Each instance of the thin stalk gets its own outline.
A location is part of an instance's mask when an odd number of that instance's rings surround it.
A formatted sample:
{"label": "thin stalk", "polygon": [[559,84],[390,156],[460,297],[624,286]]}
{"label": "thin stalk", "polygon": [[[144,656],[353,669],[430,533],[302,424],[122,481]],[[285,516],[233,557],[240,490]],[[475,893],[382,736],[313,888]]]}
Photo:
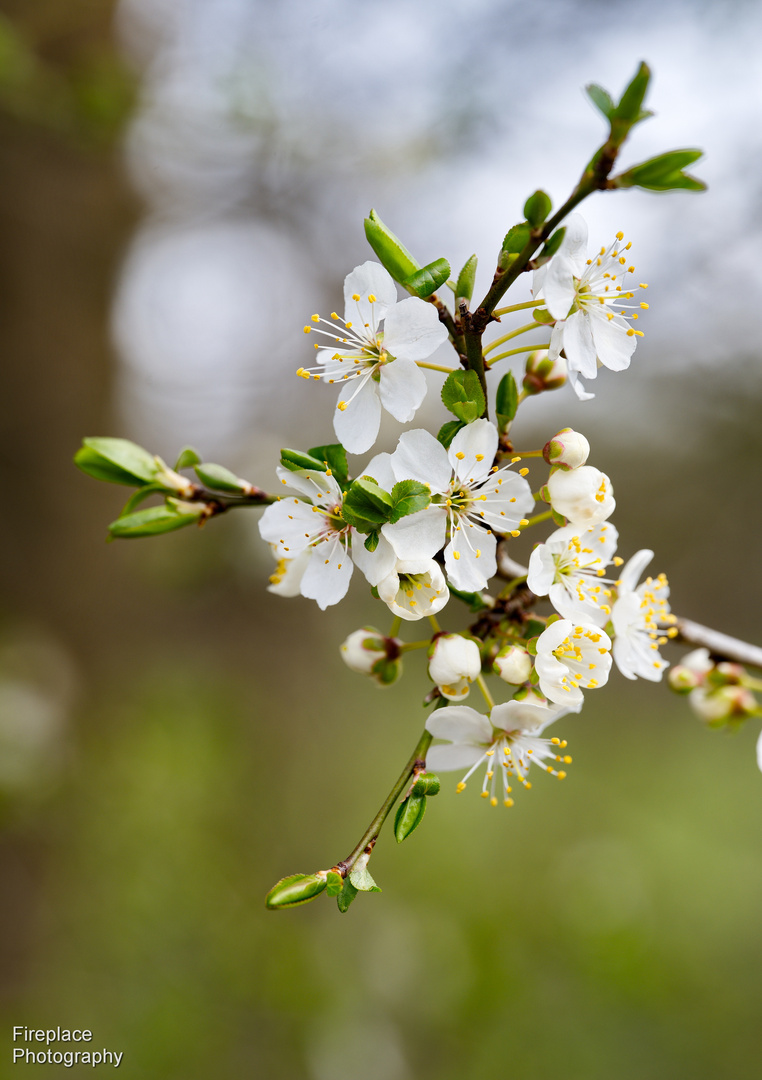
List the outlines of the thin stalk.
{"label": "thin stalk", "polygon": [[494,707],[495,703],[489,690],[482,674],[481,673],[477,676],[476,681],[488,707],[490,710]]}
{"label": "thin stalk", "polygon": [[392,622],[392,625],[388,635],[390,637],[396,637],[400,629],[402,620],[400,616],[395,616]]}
{"label": "thin stalk", "polygon": [[537,343],[523,346],[508,350],[497,355],[489,358],[489,363],[485,366],[489,369],[499,360],[515,355],[526,352],[532,352],[536,350],[548,349],[551,343]]}
{"label": "thin stalk", "polygon": [[417,361],[415,366],[422,368],[441,372],[449,374],[458,369],[451,368],[427,362]]}
{"label": "thin stalk", "polygon": [[428,618],[431,625],[435,633],[441,633],[441,627],[438,621],[434,615],[429,615]]}
{"label": "thin stalk", "polygon": [[378,812],[349,856],[336,866],[345,878],[361,854],[374,845],[388,814],[411,777],[425,767],[425,756],[434,737],[428,732],[424,730],[411,756]]}
{"label": "thin stalk", "polygon": [[546,511],[535,515],[527,519],[527,523],[524,527],[524,529],[532,526],[552,518],[553,511],[550,509]]}
{"label": "thin stalk", "polygon": [[543,451],[541,450],[524,451],[520,450],[514,450],[512,455],[518,458],[539,458],[543,457]]}
{"label": "thin stalk", "polygon": [[538,328],[538,324],[534,321],[533,323],[524,325],[496,339],[483,349],[483,354],[485,358],[488,353],[505,342],[522,334]]}
{"label": "thin stalk", "polygon": [[507,314],[521,310],[544,305],[546,301],[542,299],[507,306],[503,308],[494,310],[493,314],[498,317]]}

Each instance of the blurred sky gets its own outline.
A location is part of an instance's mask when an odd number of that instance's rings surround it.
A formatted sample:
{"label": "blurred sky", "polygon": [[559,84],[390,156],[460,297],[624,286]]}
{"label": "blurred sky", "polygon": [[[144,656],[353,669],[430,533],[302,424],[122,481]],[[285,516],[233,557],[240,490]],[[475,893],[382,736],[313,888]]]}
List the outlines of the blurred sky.
{"label": "blurred sky", "polygon": [[[621,160],[629,164],[666,149],[696,145],[707,153],[695,170],[711,185],[708,195],[616,192],[594,197],[583,206],[593,244],[606,243],[620,227],[632,241],[638,280],[648,281],[651,305],[627,394],[641,378],[724,365],[757,350],[751,307],[760,292],[759,217],[762,84],[755,64],[742,62],[762,47],[762,10],[756,4],[607,3],[552,0],[541,5],[485,0],[469,3],[394,0],[362,9],[347,0],[271,4],[259,0],[120,0],[119,29],[125,51],[142,75],[141,103],[125,144],[128,171],[146,209],[128,252],[114,306],[114,333],[122,363],[120,408],[131,431],[168,454],[192,436],[208,455],[263,449],[269,442],[252,444],[252,427],[276,442],[297,424],[323,430],[333,412],[327,390],[295,382],[294,371],[308,355],[300,328],[311,311],[335,307],[344,273],[371,254],[364,241],[362,219],[372,205],[424,262],[445,254],[455,269],[475,250],[481,259],[477,292],[489,283],[502,237],[536,186],[562,202],[605,129],[581,87],[594,80],[618,94],[643,58],[655,72],[648,102],[657,116],[639,128]],[[558,404],[541,402],[537,416]]]}

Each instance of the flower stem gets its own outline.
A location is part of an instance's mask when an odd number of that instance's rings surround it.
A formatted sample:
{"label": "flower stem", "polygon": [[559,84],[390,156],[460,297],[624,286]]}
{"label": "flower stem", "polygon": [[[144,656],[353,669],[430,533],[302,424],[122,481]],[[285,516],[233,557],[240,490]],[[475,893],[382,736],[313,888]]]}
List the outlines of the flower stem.
{"label": "flower stem", "polygon": [[433,737],[428,731],[424,730],[411,756],[387,797],[356,846],[347,858],[337,864],[337,868],[345,878],[361,854],[372,849],[377,839],[385,820],[397,799],[404,789],[410,777],[423,770],[425,766],[425,757]]}
{"label": "flower stem", "polygon": [[498,355],[489,358],[488,369],[498,361],[507,357],[526,352],[532,352],[538,350],[548,349],[551,343],[537,343],[523,346],[502,352]]}
{"label": "flower stem", "polygon": [[435,633],[441,633],[441,627],[438,621],[434,615],[429,615],[428,618],[431,626]]}
{"label": "flower stem", "polygon": [[514,450],[512,456],[524,458],[541,458],[543,455],[543,450],[532,450],[530,451]]}
{"label": "flower stem", "polygon": [[503,308],[494,310],[493,314],[498,317],[507,314],[517,311],[544,305],[546,301],[541,299],[507,306]]}
{"label": "flower stem", "polygon": [[524,527],[524,529],[532,526],[552,518],[553,511],[550,508],[549,510],[539,513],[527,519],[527,523]]}
{"label": "flower stem", "polygon": [[488,707],[491,709],[494,707],[495,703],[489,690],[482,674],[481,673],[477,676],[476,681]]}
{"label": "flower stem", "polygon": [[505,342],[522,334],[538,328],[538,324],[535,322],[524,325],[496,339],[483,349],[483,355],[486,357],[488,353]]}
{"label": "flower stem", "polygon": [[399,648],[401,653],[403,653],[415,650],[429,647],[431,643],[430,639],[409,643],[403,643]]}
{"label": "flower stem", "polygon": [[417,361],[416,366],[427,369],[441,372],[449,374],[458,369],[451,368],[431,363],[421,361]]}
{"label": "flower stem", "polygon": [[388,637],[396,637],[400,629],[401,625],[401,617],[395,616],[393,620],[391,628],[389,632]]}

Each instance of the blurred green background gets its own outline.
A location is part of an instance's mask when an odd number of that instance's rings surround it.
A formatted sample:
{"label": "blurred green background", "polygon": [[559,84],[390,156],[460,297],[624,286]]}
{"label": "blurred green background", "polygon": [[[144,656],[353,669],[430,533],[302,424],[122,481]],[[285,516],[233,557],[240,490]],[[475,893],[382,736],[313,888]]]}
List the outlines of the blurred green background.
{"label": "blurred green background", "polygon": [[[280,20],[261,2],[244,5],[258,33],[232,34],[241,4],[218,5],[219,24],[194,27],[193,4],[6,2],[0,26],[0,348],[3,354],[0,459],[5,513],[0,538],[0,1076],[11,1075],[12,1025],[91,1027],[96,1045],[122,1051],[128,1077],[409,1080],[507,1073],[531,1080],[759,1076],[762,876],[762,788],[751,727],[732,737],[707,731],[666,688],[613,679],[563,726],[574,761],[564,785],[539,778],[511,811],[493,810],[447,781],[418,833],[399,848],[383,833],[372,863],[383,894],[361,897],[345,917],[325,897],[294,912],[266,913],[262,897],[281,875],[331,865],[350,851],[409,753],[425,718],[423,658],[411,654],[403,681],[380,692],[340,665],[339,642],[380,613],[361,586],[323,616],[310,601],[274,598],[264,590],[271,564],[251,522],[228,519],[145,543],[102,543],[124,493],[78,475],[70,460],[84,434],[140,437],[169,457],[181,436],[267,486],[275,447],[325,440],[332,403],[291,376],[302,357],[304,312],[336,305],[344,272],[365,258],[360,211],[393,206],[427,257],[470,255],[469,214],[488,269],[496,243],[520,212],[517,197],[483,207],[466,183],[481,154],[480,192],[558,182],[533,176],[530,149],[586,108],[571,92],[590,78],[619,89],[647,44],[667,40],[653,93],[664,144],[719,139],[722,99],[685,101],[675,87],[701,85],[706,47],[727,76],[734,43],[760,33],[753,7],[732,3],[720,34],[709,7],[691,5],[691,53],[670,60],[670,35],[689,15],[681,4],[627,5],[640,34],[611,67],[619,12],[598,4],[552,2],[542,16],[484,0],[460,35],[454,4],[390,5],[358,15],[349,4],[285,4]],[[596,403],[580,405],[564,390],[529,414],[519,441],[534,446],[565,424],[582,427],[616,489],[622,554],[653,546],[655,571],[668,571],[675,611],[759,643],[760,383],[754,316],[758,285],[758,172],[734,170],[716,140],[703,209],[682,195],[616,204],[627,226],[651,220],[651,309],[667,309],[626,375],[601,377]],[[262,226],[243,314],[227,310],[224,290],[210,297],[209,353],[194,355],[191,337],[172,346],[170,329],[196,325],[188,297],[171,312],[150,282],[171,289],[183,260],[161,264],[142,289],[157,305],[166,340],[131,334],[151,307],[129,290],[154,237],[197,235],[212,222],[236,238]],[[564,100],[518,129],[499,80],[540,40]],[[342,114],[344,86],[321,79],[320,57],[334,73],[355,34],[389,59],[393,94],[381,75],[366,75],[378,108]],[[214,50],[229,30],[257,88],[245,109],[208,106],[209,87],[238,103]],[[443,22],[451,27],[441,60],[459,87],[454,104],[438,84],[432,124],[414,89],[440,46],[428,36]],[[249,317],[261,328],[246,369],[213,349],[247,332]],[[558,169],[572,175],[599,133],[592,117]],[[494,161],[496,137],[525,147],[509,181]],[[296,305],[274,328],[264,282]],[[317,71],[277,68],[312,47]],[[201,290],[241,280],[235,263]],[[748,210],[744,233],[734,226],[729,199]],[[191,73],[162,89],[179,56]],[[303,125],[317,118],[324,141],[306,138]],[[749,135],[748,161],[762,155]]]}

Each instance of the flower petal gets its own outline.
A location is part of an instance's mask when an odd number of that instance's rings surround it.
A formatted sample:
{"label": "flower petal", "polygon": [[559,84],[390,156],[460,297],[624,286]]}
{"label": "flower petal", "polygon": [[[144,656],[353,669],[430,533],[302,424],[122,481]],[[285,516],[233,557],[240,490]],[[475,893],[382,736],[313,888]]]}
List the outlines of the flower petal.
{"label": "flower petal", "polygon": [[623,568],[619,577],[620,585],[620,589],[627,590],[634,590],[644,570],[652,560],[654,556],[654,551],[647,549],[642,549],[630,558]]}
{"label": "flower petal", "polygon": [[477,526],[466,518],[461,517],[455,529],[453,537],[445,550],[445,567],[448,578],[457,589],[467,592],[475,592],[486,588],[488,580],[496,574],[496,537],[490,532]]}
{"label": "flower petal", "polygon": [[440,507],[433,506],[404,517],[394,524],[387,524],[382,527],[382,534],[389,542],[396,552],[399,559],[406,560],[430,559],[445,545],[447,520],[446,511]]}
{"label": "flower petal", "polygon": [[383,452],[374,456],[364,469],[361,475],[367,475],[372,477],[384,491],[390,492],[397,481],[392,469],[391,462],[391,454]]}
{"label": "flower petal", "polygon": [[597,357],[602,365],[613,371],[620,371],[628,368],[637,343],[637,337],[627,331],[631,329],[625,321],[616,317],[610,320],[606,317],[605,310],[602,306],[599,310],[592,309],[589,316],[590,327]]}
{"label": "flower petal", "polygon": [[[395,284],[391,276],[382,265],[371,260],[356,267],[344,280],[345,319],[353,323],[355,330],[362,335],[362,328],[367,326],[369,330],[377,329],[380,322],[385,316],[389,308],[396,304],[397,292]],[[369,294],[375,295],[376,299],[372,304],[367,298]],[[352,299],[355,294],[360,296],[359,302]]]}
{"label": "flower petal", "polygon": [[301,586],[301,595],[315,600],[322,610],[340,601],[347,593],[353,570],[353,564],[349,554],[338,538],[333,541],[327,541],[319,544],[313,549],[309,564],[302,579]]}
{"label": "flower petal", "polygon": [[377,437],[380,424],[381,406],[376,390],[376,383],[369,377],[365,377],[364,383],[358,387],[358,383],[354,380],[347,383],[341,391],[339,402],[348,401],[345,410],[337,408],[334,414],[334,430],[338,438],[348,452],[355,454],[363,453],[370,449]]}
{"label": "flower petal", "polygon": [[448,706],[435,711],[428,717],[425,727],[435,738],[446,739],[457,744],[465,744],[485,748],[492,742],[492,725],[487,717],[468,706]]}
{"label": "flower petal", "polygon": [[543,293],[549,313],[556,319],[562,320],[567,318],[576,296],[572,262],[560,251],[550,262],[543,286]]}
{"label": "flower petal", "polygon": [[448,458],[457,479],[462,483],[471,484],[478,483],[487,477],[493,465],[498,443],[498,435],[496,427],[489,420],[481,418],[475,421],[460,430],[453,439],[448,452]]}
{"label": "flower petal", "polygon": [[383,407],[396,419],[402,423],[410,423],[428,391],[426,378],[422,370],[411,360],[399,358],[382,366],[380,370],[379,395]]}
{"label": "flower petal", "polygon": [[484,750],[479,747],[465,744],[432,745],[427,754],[426,765],[428,770],[435,773],[467,769],[478,762],[484,754]]}
{"label": "flower petal", "polygon": [[415,297],[410,297],[397,303],[387,311],[384,329],[383,348],[396,358],[413,361],[424,360],[432,354],[448,337],[447,329],[439,319],[435,306]]}
{"label": "flower petal", "polygon": [[398,480],[413,479],[429,485],[434,492],[443,493],[448,492],[452,475],[452,470],[447,452],[434,436],[424,429],[416,429],[406,432],[401,436],[397,448],[391,457],[392,468]]}
{"label": "flower petal", "polygon": [[370,552],[364,545],[364,536],[353,531],[351,552],[354,562],[364,575],[371,586],[377,586],[379,582],[391,572],[397,561],[397,555],[389,542],[382,535],[374,552]]}
{"label": "flower petal", "polygon": [[597,372],[596,351],[591,332],[588,317],[580,310],[571,315],[564,324],[563,343],[568,363],[569,372],[574,371],[589,379],[595,379]]}
{"label": "flower petal", "polygon": [[274,545],[277,557],[282,558],[293,559],[307,547],[325,519],[323,515],[314,512],[312,505],[299,499],[289,497],[267,507],[258,523],[260,534],[265,541]]}

